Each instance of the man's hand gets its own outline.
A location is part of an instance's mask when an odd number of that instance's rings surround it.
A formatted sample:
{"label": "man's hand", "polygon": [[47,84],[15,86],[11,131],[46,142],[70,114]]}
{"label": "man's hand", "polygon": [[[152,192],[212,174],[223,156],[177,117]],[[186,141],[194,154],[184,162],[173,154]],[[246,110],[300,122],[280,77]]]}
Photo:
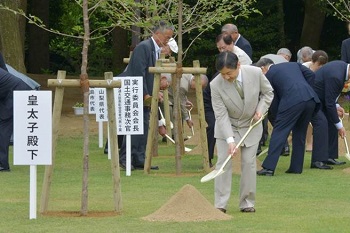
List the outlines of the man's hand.
{"label": "man's hand", "polygon": [[186,108],[191,109],[193,108],[193,103],[187,99],[185,104]]}
{"label": "man's hand", "polygon": [[191,119],[187,119],[186,121],[188,126],[189,126],[189,128],[193,127],[193,125],[194,125],[192,120]]}
{"label": "man's hand", "polygon": [[254,120],[257,121],[262,117],[262,114],[259,112],[255,112],[254,116]]}
{"label": "man's hand", "polygon": [[163,125],[164,126],[159,126],[158,129],[159,134],[164,137],[165,135],[166,134],[167,134],[165,126]]}
{"label": "man's hand", "polygon": [[339,129],[338,128],[338,133],[341,138],[343,139],[346,135],[346,131],[344,127],[343,127]]}
{"label": "man's hand", "polygon": [[338,105],[337,110],[338,117],[343,118],[344,116],[345,111],[344,108],[343,109],[340,105],[339,107]]}
{"label": "man's hand", "polygon": [[231,155],[232,159],[238,152],[238,147],[236,150],[236,145],[233,141],[232,143],[229,143],[228,146],[229,147],[228,150],[228,154]]}
{"label": "man's hand", "polygon": [[164,96],[163,92],[159,92],[158,94],[159,102],[163,102],[164,101],[164,97],[162,96]]}

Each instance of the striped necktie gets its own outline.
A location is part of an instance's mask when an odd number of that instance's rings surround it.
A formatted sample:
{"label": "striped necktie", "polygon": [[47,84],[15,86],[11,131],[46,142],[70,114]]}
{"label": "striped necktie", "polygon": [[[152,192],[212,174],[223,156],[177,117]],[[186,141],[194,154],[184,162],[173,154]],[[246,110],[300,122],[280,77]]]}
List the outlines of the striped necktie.
{"label": "striped necktie", "polygon": [[234,83],[234,85],[241,98],[244,99],[244,95],[243,90],[241,84],[241,82],[237,80],[235,80]]}

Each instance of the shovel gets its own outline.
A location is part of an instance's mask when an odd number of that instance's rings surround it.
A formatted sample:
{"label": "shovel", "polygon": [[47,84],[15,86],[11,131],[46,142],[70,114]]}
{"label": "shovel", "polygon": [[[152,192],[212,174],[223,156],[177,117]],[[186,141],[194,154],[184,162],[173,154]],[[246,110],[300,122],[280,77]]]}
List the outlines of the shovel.
{"label": "shovel", "polygon": [[345,135],[344,140],[345,145],[346,149],[346,153],[345,156],[350,162],[350,156],[347,140]]}
{"label": "shovel", "polygon": [[[166,126],[166,121],[160,107],[159,108],[158,106],[161,117],[160,121],[161,121],[164,126]],[[170,120],[170,126],[172,130],[173,128],[173,124]]]}
{"label": "shovel", "polygon": [[[217,171],[216,169],[212,171],[203,177],[201,178],[201,182],[203,183],[211,180],[221,175],[226,171],[225,168],[228,163],[232,157],[231,153],[226,159],[220,168]],[[254,123],[254,118],[251,119],[250,124],[250,125],[247,131],[243,136],[236,146],[233,153],[235,153],[236,149],[240,147],[240,146],[246,138],[253,128],[259,124],[264,118],[267,114],[266,112],[259,120]]]}
{"label": "shovel", "polygon": [[[191,128],[192,136],[187,136],[188,139],[192,138],[194,135],[194,129],[192,125]],[[189,118],[192,122],[191,111],[193,107],[192,107],[188,110]]]}
{"label": "shovel", "polygon": [[[345,135],[343,139],[344,139],[345,146],[346,148],[346,152],[345,157],[349,160],[350,160],[350,156],[347,140]],[[339,118],[342,123],[342,119],[344,118]]]}
{"label": "shovel", "polygon": [[[169,135],[165,134],[166,137],[174,144],[175,144],[175,142]],[[189,152],[193,150],[191,149],[186,147],[184,148],[185,152]]]}

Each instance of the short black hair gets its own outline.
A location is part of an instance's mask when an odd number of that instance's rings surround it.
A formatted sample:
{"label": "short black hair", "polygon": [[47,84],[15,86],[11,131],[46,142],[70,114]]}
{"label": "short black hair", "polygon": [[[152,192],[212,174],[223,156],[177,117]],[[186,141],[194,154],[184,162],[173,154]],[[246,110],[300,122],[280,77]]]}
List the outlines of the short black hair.
{"label": "short black hair", "polygon": [[238,62],[238,58],[236,54],[233,53],[228,51],[224,51],[219,54],[216,59],[216,67],[217,71],[219,71],[226,67],[226,68],[233,69],[237,69]]}

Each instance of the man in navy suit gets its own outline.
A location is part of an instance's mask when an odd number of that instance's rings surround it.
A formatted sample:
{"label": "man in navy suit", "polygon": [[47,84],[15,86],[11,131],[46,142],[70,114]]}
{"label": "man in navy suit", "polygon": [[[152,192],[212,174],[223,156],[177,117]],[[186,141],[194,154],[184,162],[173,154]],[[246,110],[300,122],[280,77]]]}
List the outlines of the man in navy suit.
{"label": "man in navy suit", "polygon": [[32,88],[19,78],[13,75],[8,72],[4,61],[1,52],[0,55],[0,172],[10,171],[10,168],[8,160],[9,152],[10,139],[13,132],[13,90],[31,90]]}
{"label": "man in navy suit", "polygon": [[281,151],[290,132],[293,131],[292,144],[292,153],[290,166],[286,173],[291,173],[298,174],[302,173],[304,157],[306,132],[309,123],[315,110],[318,109],[320,101],[312,86],[316,75],[312,71],[301,64],[293,62],[282,63],[273,65],[273,61],[267,58],[263,58],[258,61],[256,66],[261,67],[267,78],[270,82],[274,90],[274,98],[269,110],[271,114],[275,119],[269,146],[268,154],[262,165],[263,169],[257,172],[258,175],[262,175],[273,176]]}
{"label": "man in navy suit", "polygon": [[[155,66],[156,61],[159,57],[161,51],[161,47],[165,46],[173,35],[174,27],[164,22],[159,22],[152,31],[152,37],[139,43],[134,49],[127,67],[125,71],[118,76],[143,76],[143,99],[145,100],[150,98],[153,92],[154,74],[148,72],[148,68]],[[131,135],[131,142],[132,169],[144,169],[145,153],[148,134],[150,110],[150,107],[144,106],[144,135]],[[120,151],[120,167],[125,168],[126,166],[126,138],[125,136]],[[158,169],[158,166],[152,166],[151,169]]]}
{"label": "man in navy suit", "polygon": [[239,47],[240,48],[252,59],[252,49],[251,45],[248,40],[241,35],[238,31],[238,29],[236,25],[232,24],[226,24],[222,27],[221,32],[224,33],[230,34],[234,42],[234,45]]}
{"label": "man in navy suit", "polygon": [[333,61],[328,63],[327,63],[315,72],[315,78],[314,89],[318,96],[321,102],[321,109],[311,120],[313,127],[313,141],[312,164],[315,168],[322,163],[330,165],[341,165],[346,163],[338,160],[337,162],[338,154],[338,134],[343,138],[345,135],[345,129],[338,117],[342,117],[344,113],[344,109],[337,104],[337,100],[344,87],[344,83],[349,83],[349,65],[343,61]]}

